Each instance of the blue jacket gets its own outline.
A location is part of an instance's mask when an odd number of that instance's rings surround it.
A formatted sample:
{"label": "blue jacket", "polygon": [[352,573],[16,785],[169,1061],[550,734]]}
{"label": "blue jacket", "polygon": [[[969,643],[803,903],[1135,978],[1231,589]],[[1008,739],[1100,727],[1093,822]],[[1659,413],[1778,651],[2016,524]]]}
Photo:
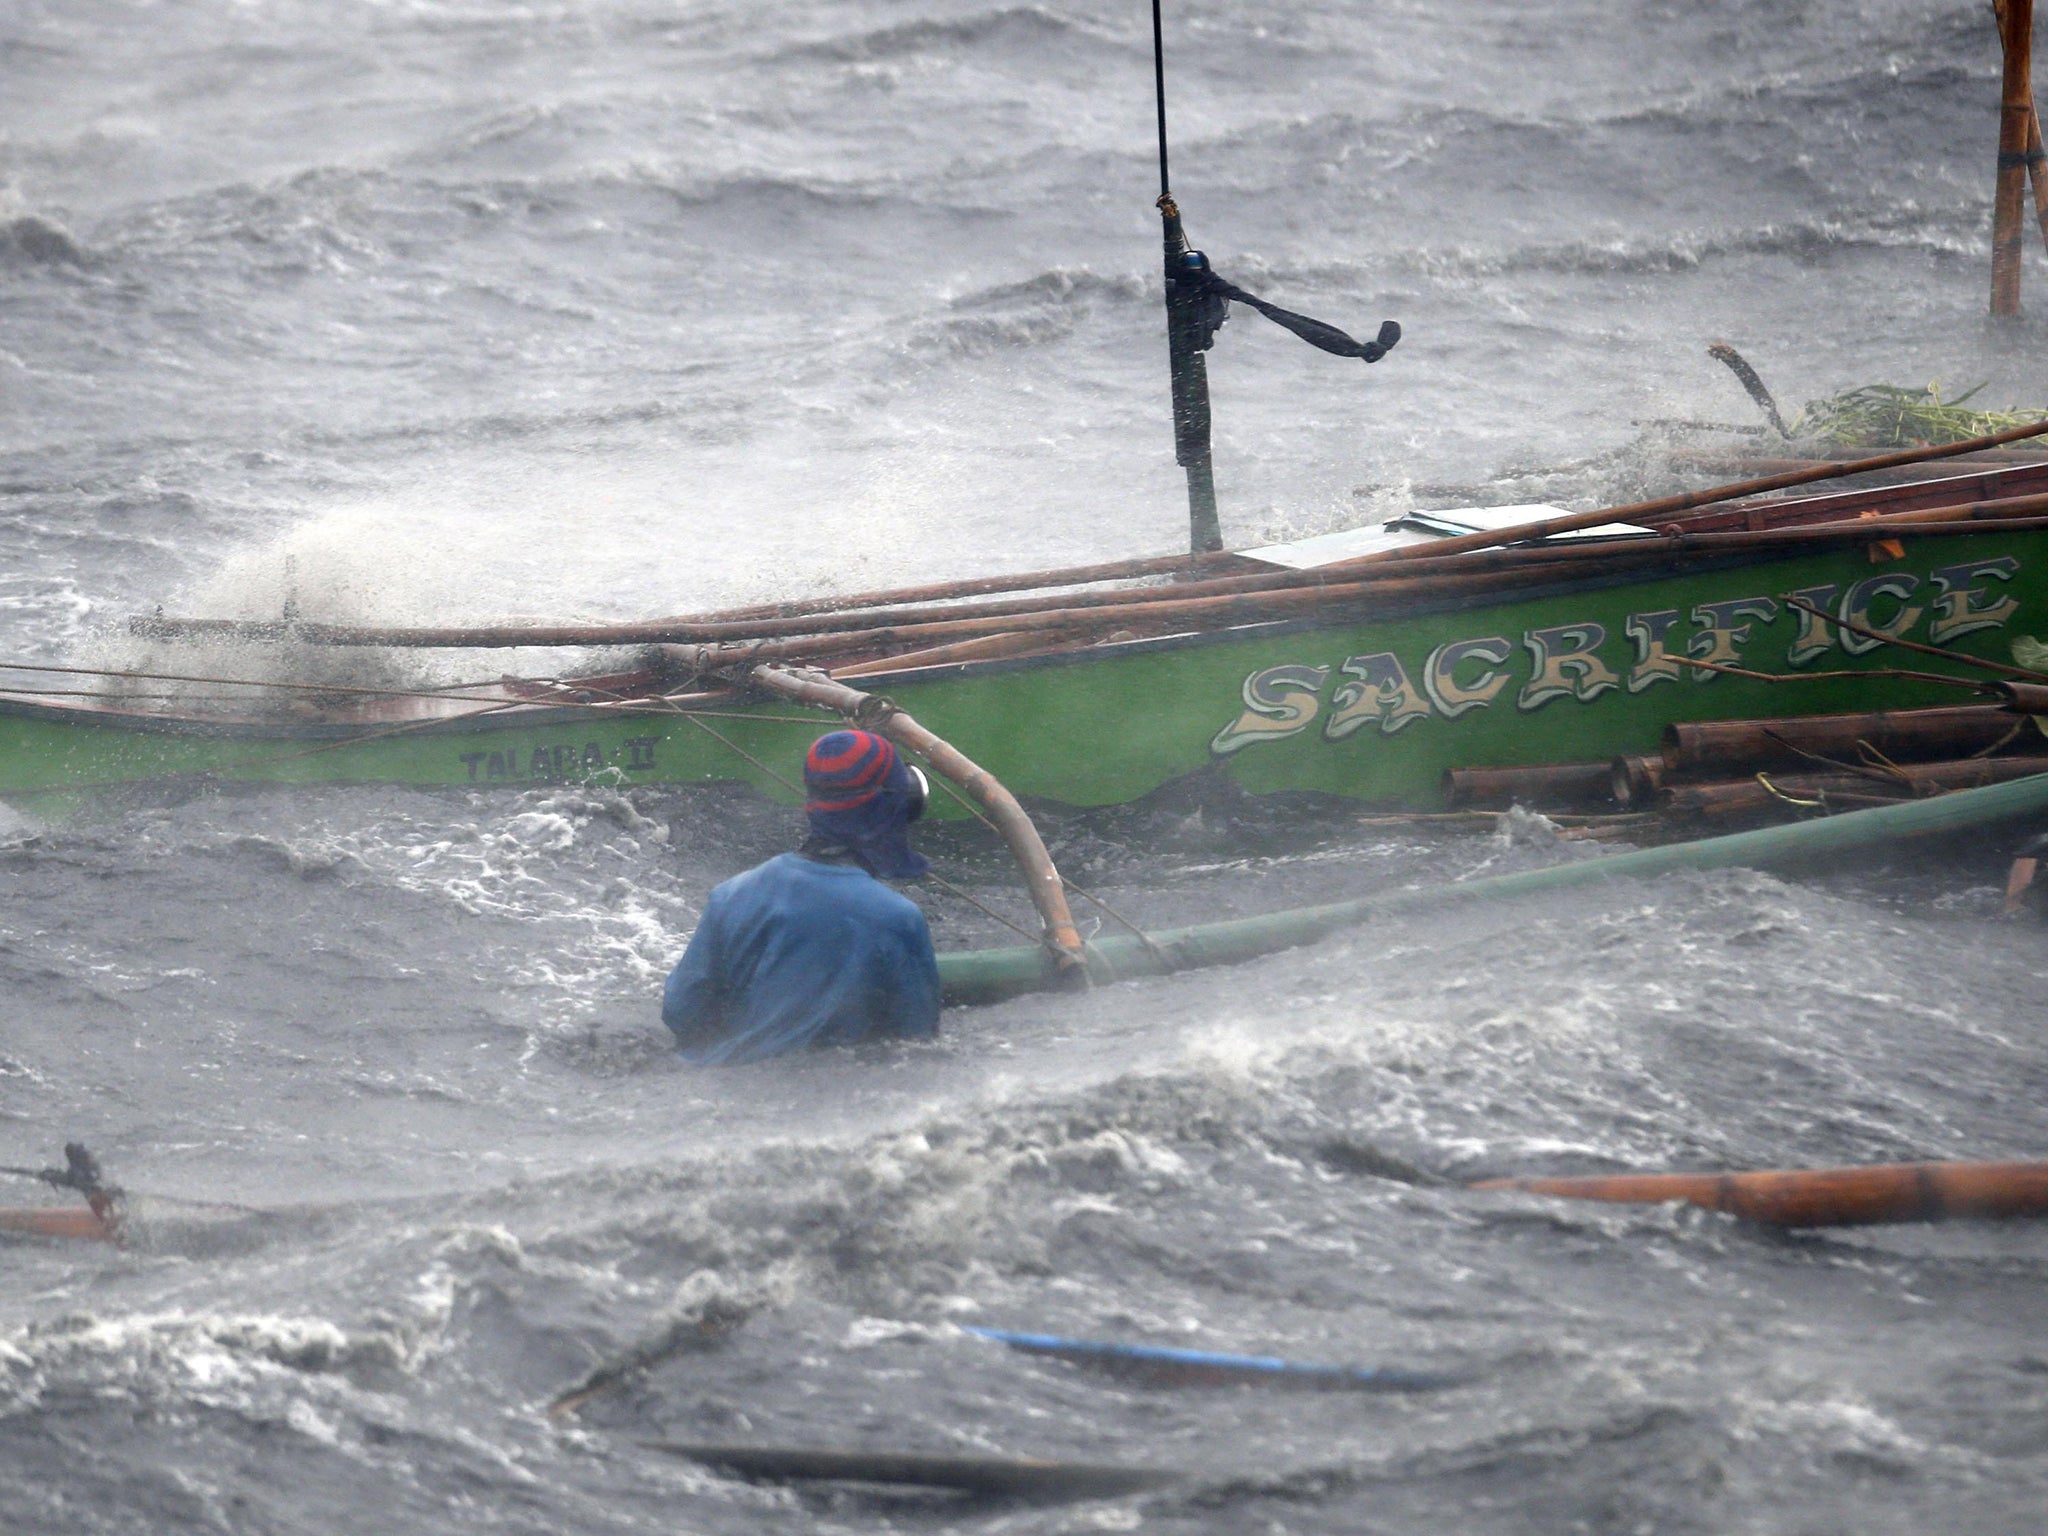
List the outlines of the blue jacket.
{"label": "blue jacket", "polygon": [[714,888],[684,956],[666,981],[662,1013],[686,1060],[709,1065],[742,1064],[812,1045],[847,1044],[876,1036],[931,1037],[938,1031],[940,996],[935,954],[925,918],[916,905],[856,866],[822,863],[794,854],[783,854]]}

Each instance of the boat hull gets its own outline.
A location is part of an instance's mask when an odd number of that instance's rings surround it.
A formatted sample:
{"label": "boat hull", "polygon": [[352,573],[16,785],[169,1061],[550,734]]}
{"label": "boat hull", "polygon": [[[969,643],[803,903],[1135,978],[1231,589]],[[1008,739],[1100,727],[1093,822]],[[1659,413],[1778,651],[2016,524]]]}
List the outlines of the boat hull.
{"label": "boat hull", "polygon": [[[1908,541],[1902,558],[1862,545],[1732,559],[1649,578],[1582,582],[1491,598],[1165,639],[1111,643],[1049,656],[864,675],[860,687],[889,696],[1027,798],[1082,807],[1128,802],[1193,773],[1220,773],[1255,794],[1316,790],[1387,808],[1436,809],[1445,769],[1594,761],[1655,750],[1666,724],[1967,702],[1968,693],[1934,683],[1860,676],[1775,684],[1686,666],[1685,656],[1769,673],[1874,672],[1903,667],[1980,679],[1983,673],[1846,633],[1790,606],[1788,593],[1875,631],[2007,662],[2017,637],[2048,636],[2048,531],[1986,527]],[[516,789],[568,782],[621,785],[741,781],[786,801],[793,792],[749,757],[793,778],[804,745],[824,723],[779,701],[717,703],[698,716],[562,705],[398,725],[224,722],[91,710],[0,699],[0,793],[34,809],[34,798],[183,778],[254,783],[378,783]]]}

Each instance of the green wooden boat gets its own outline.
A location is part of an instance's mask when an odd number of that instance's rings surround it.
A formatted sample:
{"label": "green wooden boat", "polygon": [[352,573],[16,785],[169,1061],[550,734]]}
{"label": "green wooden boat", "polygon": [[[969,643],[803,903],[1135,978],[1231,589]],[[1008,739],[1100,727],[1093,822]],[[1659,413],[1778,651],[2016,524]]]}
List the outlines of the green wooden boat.
{"label": "green wooden boat", "polygon": [[[2048,489],[2048,470],[2037,466],[1795,501],[1735,503],[1683,523],[1688,532],[1806,530],[1807,543],[1729,541],[1727,550],[1686,550],[1646,569],[1640,553],[1667,547],[1649,532],[1587,542],[1638,558],[1540,568],[1484,594],[1390,595],[1300,617],[1048,645],[1036,653],[954,661],[865,659],[857,686],[888,695],[1027,799],[1086,808],[1132,801],[1193,774],[1223,775],[1255,794],[1313,790],[1388,809],[1438,809],[1446,769],[1595,761],[1654,750],[1667,723],[1965,703],[1969,695],[1934,681],[1872,675],[1900,669],[1981,678],[1952,660],[1905,655],[1880,635],[2009,662],[2016,639],[2048,636],[2048,519],[2013,515],[1900,530],[1898,542],[1876,541],[1856,523],[1872,512],[2002,502]],[[738,781],[785,801],[804,746],[829,720],[736,687],[677,686],[653,669],[443,693],[242,690],[253,702],[226,708],[123,699],[132,676],[102,696],[62,701],[29,692],[0,694],[0,794],[34,811],[38,798],[170,780],[290,785],[367,783],[521,789],[575,782],[622,786]],[[1781,684],[1691,666],[1686,659],[1769,674],[1846,674]],[[1792,606],[1791,597],[1872,632],[1861,636]]]}

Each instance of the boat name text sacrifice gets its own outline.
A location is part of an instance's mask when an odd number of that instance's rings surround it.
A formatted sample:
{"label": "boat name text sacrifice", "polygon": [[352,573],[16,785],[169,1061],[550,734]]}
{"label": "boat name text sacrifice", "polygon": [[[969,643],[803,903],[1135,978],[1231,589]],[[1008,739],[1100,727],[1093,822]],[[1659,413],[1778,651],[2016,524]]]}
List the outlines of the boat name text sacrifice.
{"label": "boat name text sacrifice", "polygon": [[[1334,742],[1374,724],[1387,736],[1433,714],[1449,720],[1495,704],[1516,680],[1507,667],[1517,648],[1506,636],[1489,635],[1440,643],[1413,673],[1392,651],[1358,655],[1333,666],[1290,662],[1252,672],[1242,684],[1243,711],[1211,740],[1210,751],[1218,757],[1302,733],[1323,713],[1323,689],[1336,677],[1321,735]],[[1683,656],[1720,666],[1739,666],[1753,627],[1789,615],[1798,622],[1785,659],[1791,667],[1804,667],[1837,646],[1851,657],[1875,651],[1884,642],[1836,629],[1817,615],[1762,595],[1696,605],[1691,612],[1693,630],[1678,651],[1679,609],[1631,613],[1623,625],[1634,656],[1617,658],[1604,624],[1588,621],[1527,630],[1521,642],[1531,662],[1513,699],[1525,713],[1567,696],[1585,703],[1618,688],[1637,694],[1661,682],[1711,684],[1718,673],[1684,664]],[[1936,568],[1925,578],[1897,571],[1853,583],[1816,586],[1784,595],[1890,638],[1902,638],[1925,618],[1927,642],[1938,645],[2005,624],[2018,607],[2017,599],[1985,582],[2012,583],[2020,562],[2009,556]]]}

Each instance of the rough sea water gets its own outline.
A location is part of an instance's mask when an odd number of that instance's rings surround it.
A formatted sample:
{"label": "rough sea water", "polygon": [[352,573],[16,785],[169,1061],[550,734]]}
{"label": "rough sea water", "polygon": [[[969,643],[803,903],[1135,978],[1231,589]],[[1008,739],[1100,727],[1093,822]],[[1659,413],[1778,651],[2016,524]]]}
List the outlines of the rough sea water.
{"label": "rough sea water", "polygon": [[[2041,927],[1997,918],[2003,844],[1851,869],[1714,873],[1394,919],[1250,965],[951,1014],[942,1040],[693,1072],[667,1053],[654,1000],[710,885],[793,840],[793,817],[735,789],[146,793],[63,822],[9,815],[0,848],[0,1163],[36,1167],[79,1138],[136,1194],[124,1250],[0,1239],[0,1527],[11,1533],[1245,1532],[2000,1533],[2037,1529],[2048,1500],[2048,1231],[2021,1223],[1777,1236],[1693,1209],[1584,1206],[1458,1188],[1483,1175],[2039,1155],[2048,1072]],[[311,618],[616,618],[1175,548],[1186,522],[1166,412],[1146,8],[1103,1],[8,0],[0,16],[0,652],[13,660],[133,660],[121,622],[136,611],[274,616],[288,586]],[[2042,323],[1985,320],[1998,57],[1986,7],[1961,0],[1379,0],[1264,5],[1168,4],[1176,185],[1194,237],[1239,284],[1364,334],[1392,315],[1408,338],[1372,370],[1324,356],[1240,310],[1211,356],[1223,522],[1232,543],[1335,528],[1453,487],[1511,500],[1518,470],[1574,505],[1626,488],[1640,420],[1755,418],[1704,343],[1734,341],[1789,405],[1862,382],[1989,384],[1983,403],[2043,404]],[[1196,921],[1584,856],[1524,822],[1497,838],[1366,825],[1344,809],[1166,795],[1144,807],[1047,819],[1061,865],[1143,923]],[[653,1439],[1070,1458],[1182,1471],[1160,1491],[1053,1505],[750,1483],[643,1448]],[[1004,1350],[962,1324],[1449,1373],[1437,1392],[1292,1394],[1146,1385]],[[994,847],[939,828],[939,868],[1014,917],[1026,910]],[[1011,941],[973,908],[929,894],[942,948]],[[348,664],[492,677],[494,655]],[[2048,264],[2031,251],[2030,303],[2048,314]]]}

